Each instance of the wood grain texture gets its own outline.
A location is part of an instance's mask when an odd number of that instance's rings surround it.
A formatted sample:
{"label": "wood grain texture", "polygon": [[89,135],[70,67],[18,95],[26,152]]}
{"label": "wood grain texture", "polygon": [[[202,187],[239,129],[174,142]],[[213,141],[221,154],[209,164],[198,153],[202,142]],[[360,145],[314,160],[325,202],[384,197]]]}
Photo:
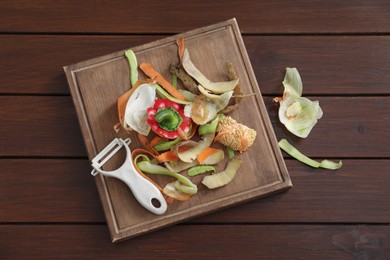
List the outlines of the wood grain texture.
{"label": "wood grain texture", "polygon": [[257,200],[239,207],[220,212],[194,220],[196,223],[201,222],[207,223],[224,221],[238,223],[311,223],[376,223],[389,224],[390,207],[387,202],[390,198],[390,176],[387,170],[390,166],[390,160],[343,160],[344,166],[336,172],[322,169],[313,169],[295,160],[286,160],[287,165],[294,187],[287,192],[271,197]]}
{"label": "wood grain texture", "polygon": [[390,31],[390,6],[387,0],[365,1],[318,1],[258,1],[254,0],[238,1],[233,0],[220,2],[203,0],[190,2],[186,1],[170,1],[169,4],[158,0],[150,1],[84,1],[80,2],[68,1],[37,1],[33,3],[29,1],[6,1],[0,2],[0,32],[50,32],[95,33],[164,33],[181,32],[219,22],[236,17],[243,33],[363,33],[378,32],[385,33]]}
{"label": "wood grain texture", "polygon": [[[388,202],[390,198],[390,176],[386,170],[390,167],[390,160],[343,160],[345,166],[337,171],[331,171],[319,169],[313,169],[294,160],[287,160],[286,162],[294,187],[287,192],[263,199],[258,199],[249,203],[191,220],[189,224],[258,223],[362,223],[389,224],[390,207]],[[66,223],[76,222],[83,223],[106,223],[93,178],[89,173],[91,169],[87,160],[1,159],[0,163],[3,169],[0,173],[0,218],[0,222],[5,223],[9,222]],[[25,214],[20,214],[21,208]],[[305,210],[301,210],[304,204]]]}
{"label": "wood grain texture", "polygon": [[316,95],[320,94],[331,95],[365,95],[390,94],[390,89],[387,84],[390,80],[390,36],[374,36],[370,37],[354,36],[345,36],[341,37],[333,36],[320,37],[308,36],[293,37],[277,36],[267,36],[251,37],[247,36],[245,40],[251,62],[255,70],[259,86],[263,94],[282,94],[283,88],[281,83],[284,77],[286,67],[297,67],[302,78],[304,95]]}
{"label": "wood grain texture", "polygon": [[[104,217],[93,177],[89,174],[91,170],[90,163],[86,160],[34,159],[1,159],[2,170],[0,174],[0,209],[0,222],[104,222]],[[19,214],[22,209],[24,214]]]}
{"label": "wood grain texture", "polygon": [[[27,258],[31,259],[54,258],[110,258],[114,256],[135,259],[201,259],[205,258],[222,259],[264,259],[323,259],[388,259],[390,255],[390,226],[375,226],[353,225],[349,226],[335,225],[286,225],[282,226],[266,225],[219,225],[214,226],[194,225],[180,225],[127,241],[126,243],[111,245],[107,237],[107,227],[102,225],[3,225],[0,228],[0,249],[3,259]],[[22,232],[24,239],[19,239]]]}
{"label": "wood grain texture", "polygon": [[83,142],[75,111],[70,97],[21,96],[0,96],[0,134],[0,156],[82,156],[86,156],[85,148]]}
{"label": "wood grain texture", "polygon": [[[390,126],[390,99],[387,97],[318,97],[314,96],[309,99],[319,101],[324,114],[312,130],[308,138],[302,139],[292,135],[280,122],[276,114],[279,105],[272,101],[271,98],[264,98],[278,139],[286,138],[296,147],[305,154],[312,157],[327,158],[349,157],[364,158],[374,157],[381,158],[389,158],[390,154],[390,147],[383,145],[388,138],[388,130]],[[369,149],[370,153],[366,153]]]}
{"label": "wood grain texture", "polygon": [[[387,84],[390,80],[390,36],[345,36],[341,37],[335,36],[245,36],[244,40],[261,92],[267,95],[279,95],[283,92],[282,82],[286,67],[297,67],[301,74],[306,95],[324,94],[331,95],[390,94],[390,89]],[[95,36],[73,35],[0,35],[1,46],[0,51],[0,94],[69,94],[69,88],[62,70],[62,66],[136,46],[159,39],[166,36]]]}
{"label": "wood grain texture", "polygon": [[[390,105],[390,99],[385,97],[309,97],[314,100],[319,100],[324,111],[324,115],[313,129],[308,139],[299,140],[291,135],[279,121],[277,117],[278,104],[273,102],[271,97],[265,97],[267,110],[278,139],[286,138],[309,156],[320,158],[329,157],[337,159],[346,157],[373,158],[390,158],[390,146],[384,145],[388,137]],[[78,156],[87,157],[83,142],[74,107],[70,97],[24,96],[0,96],[0,151],[1,156],[63,156],[70,157]]]}

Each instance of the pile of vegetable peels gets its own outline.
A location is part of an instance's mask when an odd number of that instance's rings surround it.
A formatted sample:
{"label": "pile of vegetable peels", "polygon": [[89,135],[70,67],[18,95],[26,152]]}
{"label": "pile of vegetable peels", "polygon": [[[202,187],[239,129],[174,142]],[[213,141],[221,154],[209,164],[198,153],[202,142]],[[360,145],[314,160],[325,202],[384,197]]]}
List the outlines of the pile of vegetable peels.
{"label": "pile of vegetable peels", "polygon": [[[190,178],[202,174],[211,173],[203,178],[202,182],[209,190],[224,186],[233,180],[242,163],[239,154],[248,150],[256,138],[256,131],[226,115],[237,109],[244,96],[239,84],[239,80],[232,64],[227,62],[227,75],[228,81],[220,82],[212,82],[199,70],[191,60],[189,50],[185,47],[184,38],[180,37],[177,41],[179,60],[179,64],[171,64],[169,70],[172,75],[172,83],[166,79],[149,63],[142,63],[138,66],[136,56],[132,50],[124,52],[130,67],[130,76],[131,88],[119,98],[117,103],[119,122],[114,128],[118,133],[120,126],[127,132],[137,132],[143,147],[132,150],[132,157],[135,167],[139,173],[156,185],[164,193],[167,202],[187,200],[198,192],[198,187]],[[152,180],[149,176],[154,174],[166,175],[168,183],[162,188]],[[228,161],[224,170],[218,172],[215,166],[225,160],[225,150],[228,156]],[[138,68],[149,78],[146,80],[138,80]],[[223,144],[216,147],[212,147],[216,142]],[[180,81],[183,88],[178,87]],[[182,172],[187,171],[187,176]]]}

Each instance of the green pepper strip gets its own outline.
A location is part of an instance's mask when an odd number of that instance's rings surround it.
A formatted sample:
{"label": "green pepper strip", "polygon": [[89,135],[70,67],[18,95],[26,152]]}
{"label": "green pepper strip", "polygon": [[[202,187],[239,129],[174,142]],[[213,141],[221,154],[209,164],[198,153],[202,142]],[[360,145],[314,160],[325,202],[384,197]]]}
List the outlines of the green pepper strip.
{"label": "green pepper strip", "polygon": [[193,103],[190,101],[184,101],[176,98],[171,95],[160,86],[157,83],[156,85],[156,89],[158,93],[159,94],[164,98],[168,99],[176,103],[181,104],[187,105]]}
{"label": "green pepper strip", "polygon": [[216,129],[220,118],[219,114],[215,119],[213,119],[210,123],[202,125],[198,128],[198,131],[199,135],[203,135],[213,133],[217,132],[216,131]]}
{"label": "green pepper strip", "polygon": [[320,162],[315,161],[303,154],[289,143],[286,139],[283,139],[278,142],[280,148],[293,157],[299,161],[310,166],[314,168],[323,168],[333,170],[341,168],[343,164],[340,160],[338,164],[329,160],[323,160]]}
{"label": "green pepper strip", "polygon": [[201,165],[193,167],[188,170],[187,174],[192,177],[194,176],[208,172],[210,172],[215,173],[216,171],[214,167],[213,166],[205,165]]}
{"label": "green pepper strip", "polygon": [[128,61],[130,68],[130,80],[132,87],[137,82],[138,78],[138,74],[137,61],[136,57],[134,53],[130,48],[129,50],[125,51],[125,55]]}
{"label": "green pepper strip", "polygon": [[191,195],[193,195],[197,193],[197,186],[190,181],[189,179],[182,175],[174,172],[169,171],[168,169],[162,166],[153,164],[149,161],[147,160],[143,160],[145,161],[138,162],[137,165],[140,170],[147,173],[152,174],[154,174],[167,175],[175,178],[181,183],[175,184],[174,183],[174,187],[184,193]]}

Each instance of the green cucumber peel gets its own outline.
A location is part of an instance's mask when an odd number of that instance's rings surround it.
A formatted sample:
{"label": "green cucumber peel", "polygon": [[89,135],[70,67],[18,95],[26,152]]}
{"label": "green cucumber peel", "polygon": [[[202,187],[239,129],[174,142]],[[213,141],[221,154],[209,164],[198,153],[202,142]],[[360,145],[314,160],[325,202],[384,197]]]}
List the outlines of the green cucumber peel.
{"label": "green cucumber peel", "polygon": [[234,150],[229,147],[226,146],[228,158],[230,159],[234,158],[235,154]]}
{"label": "green cucumber peel", "polygon": [[288,154],[299,161],[314,168],[322,168],[326,169],[333,170],[341,168],[343,164],[341,160],[337,163],[334,162],[329,160],[323,160],[320,162],[314,160],[310,158],[303,154],[293,146],[285,139],[283,139],[278,142],[280,148]]}
{"label": "green cucumber peel", "polygon": [[217,132],[216,131],[217,127],[220,117],[221,116],[217,115],[218,116],[209,123],[199,126],[198,131],[199,135],[204,135]]}
{"label": "green cucumber peel", "polygon": [[193,103],[190,101],[186,101],[178,99],[169,94],[166,90],[163,89],[160,85],[156,84],[156,89],[159,95],[164,98],[168,99],[176,103],[186,105]]}
{"label": "green cucumber peel", "polygon": [[[153,164],[149,161],[145,160],[137,163],[137,167],[143,172],[151,174],[161,175],[165,175],[170,176],[176,178],[180,185],[175,184],[180,187],[182,188],[178,189],[187,194],[192,195],[196,193],[197,191],[197,186],[184,176],[180,174],[173,172],[162,166]],[[184,188],[180,186],[185,186],[188,188]],[[195,193],[193,192],[196,191]],[[189,192],[191,193],[186,193]]]}
{"label": "green cucumber peel", "polygon": [[198,166],[193,167],[188,170],[187,174],[192,177],[194,176],[208,172],[216,173],[215,167],[208,165],[200,165]]}
{"label": "green cucumber peel", "polygon": [[137,61],[136,57],[134,53],[130,48],[129,50],[125,51],[125,55],[128,61],[130,69],[130,80],[132,87],[138,80],[138,68]]}
{"label": "green cucumber peel", "polygon": [[182,141],[182,138],[180,137],[177,138],[171,141],[167,141],[165,140],[153,146],[154,149],[159,152],[161,151],[165,151],[170,149],[174,146],[181,141]]}

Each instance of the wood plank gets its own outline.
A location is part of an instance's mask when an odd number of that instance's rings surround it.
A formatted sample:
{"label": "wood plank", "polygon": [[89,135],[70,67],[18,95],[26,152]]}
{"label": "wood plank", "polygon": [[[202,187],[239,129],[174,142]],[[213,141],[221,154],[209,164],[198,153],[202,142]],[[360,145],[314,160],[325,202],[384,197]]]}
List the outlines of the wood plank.
{"label": "wood plank", "polygon": [[68,94],[70,93],[67,81],[63,70],[63,66],[99,56],[109,53],[139,45],[162,37],[154,36],[133,37],[113,36],[50,36],[46,35],[42,36],[32,35],[0,35],[2,47],[0,50],[0,67],[1,71],[0,84],[1,88],[0,93],[23,94]]}
{"label": "wood plank", "polygon": [[82,156],[86,157],[86,152],[71,97],[24,96],[0,96],[0,132],[0,156]]}
{"label": "wood plank", "polygon": [[390,177],[387,170],[390,166],[390,160],[343,160],[344,166],[336,172],[322,169],[313,169],[295,160],[286,160],[287,165],[294,187],[287,192],[267,198],[257,200],[238,207],[223,211],[194,220],[195,222],[216,223],[222,221],[226,222],[281,223],[376,223],[389,224],[390,216],[390,206],[388,202],[390,198]]}
{"label": "wood plank", "polygon": [[12,259],[31,258],[35,259],[48,258],[107,258],[124,257],[134,259],[140,258],[145,259],[195,259],[201,258],[234,259],[294,259],[390,259],[390,226],[340,225],[325,226],[321,225],[196,225],[179,225],[147,235],[135,238],[114,246],[109,242],[107,228],[103,225],[0,225],[0,250],[2,254],[2,259]]}
{"label": "wood plank", "polygon": [[285,67],[295,67],[299,70],[303,83],[303,95],[316,95],[320,94],[333,95],[390,94],[390,89],[387,82],[390,82],[390,37],[386,36],[373,37],[353,36],[328,36],[324,37],[312,36],[291,37],[277,36],[260,36],[258,37],[246,37],[245,42],[252,65],[255,71],[260,88],[263,94],[278,94],[283,92],[282,82],[285,74]]}
{"label": "wood plank", "polygon": [[[390,160],[344,160],[344,167],[337,171],[330,171],[318,169],[313,169],[294,160],[287,160],[286,162],[294,187],[287,192],[258,200],[192,220],[188,223],[196,224],[215,223],[334,223],[365,223],[388,224],[390,218],[389,191],[390,176],[385,169],[390,169]],[[0,173],[0,218],[0,222],[37,222],[41,223],[74,222],[98,222],[105,223],[103,212],[92,176],[89,174],[91,169],[87,160],[73,160],[1,159],[0,163],[3,169]],[[26,214],[19,213],[23,210]]]}
{"label": "wood plank", "polygon": [[223,21],[234,17],[238,19],[242,32],[247,33],[388,33],[390,29],[390,9],[389,2],[385,0],[349,2],[345,0],[322,1],[318,0],[310,1],[258,1],[254,0],[238,1],[224,1],[219,4],[205,0],[191,2],[183,1],[170,1],[169,5],[157,0],[145,2],[140,0],[136,1],[95,2],[91,1],[76,2],[68,1],[36,1],[32,3],[28,1],[16,1],[9,0],[0,2],[0,32],[35,32],[122,33],[166,33],[181,32]]}
{"label": "wood plank", "polygon": [[91,170],[90,164],[86,159],[78,160],[42,159],[2,159],[0,162],[2,166],[0,188],[0,222],[4,221],[9,222],[104,222],[104,216],[95,183],[93,177],[89,174]]}
{"label": "wood plank", "polygon": [[[308,156],[321,158],[328,157],[332,158],[343,157],[354,157],[363,158],[368,157],[389,158],[390,152],[390,148],[388,145],[388,130],[390,126],[390,99],[387,97],[314,97],[309,99],[319,101],[324,114],[313,129],[307,139],[302,139],[292,135],[280,122],[277,115],[278,105],[269,98],[265,99],[269,114],[276,134],[279,140],[286,137],[295,147]],[[369,149],[370,153],[366,153]]]}
{"label": "wood plank", "polygon": [[[324,112],[324,116],[314,128],[308,139],[299,140],[286,131],[284,127],[278,122],[277,115],[278,104],[272,102],[270,97],[265,98],[266,106],[278,139],[286,138],[309,156],[321,158],[325,157],[338,158],[349,157],[390,158],[390,146],[385,144],[388,139],[390,101],[388,97],[317,97],[313,96],[313,100],[319,100]],[[86,156],[85,150],[74,108],[70,97],[26,96],[0,96],[0,151],[0,156]]]}
{"label": "wood plank", "polygon": [[[261,92],[267,95],[279,95],[284,90],[281,83],[287,66],[299,68],[303,81],[305,94],[332,94],[336,95],[371,94],[390,94],[388,83],[390,79],[390,36],[345,36],[341,37],[335,36],[245,36],[244,40]],[[100,36],[18,35],[0,35],[0,41],[3,45],[0,49],[0,94],[69,94],[69,88],[63,71],[62,66],[132,47],[165,37],[165,36]]]}

